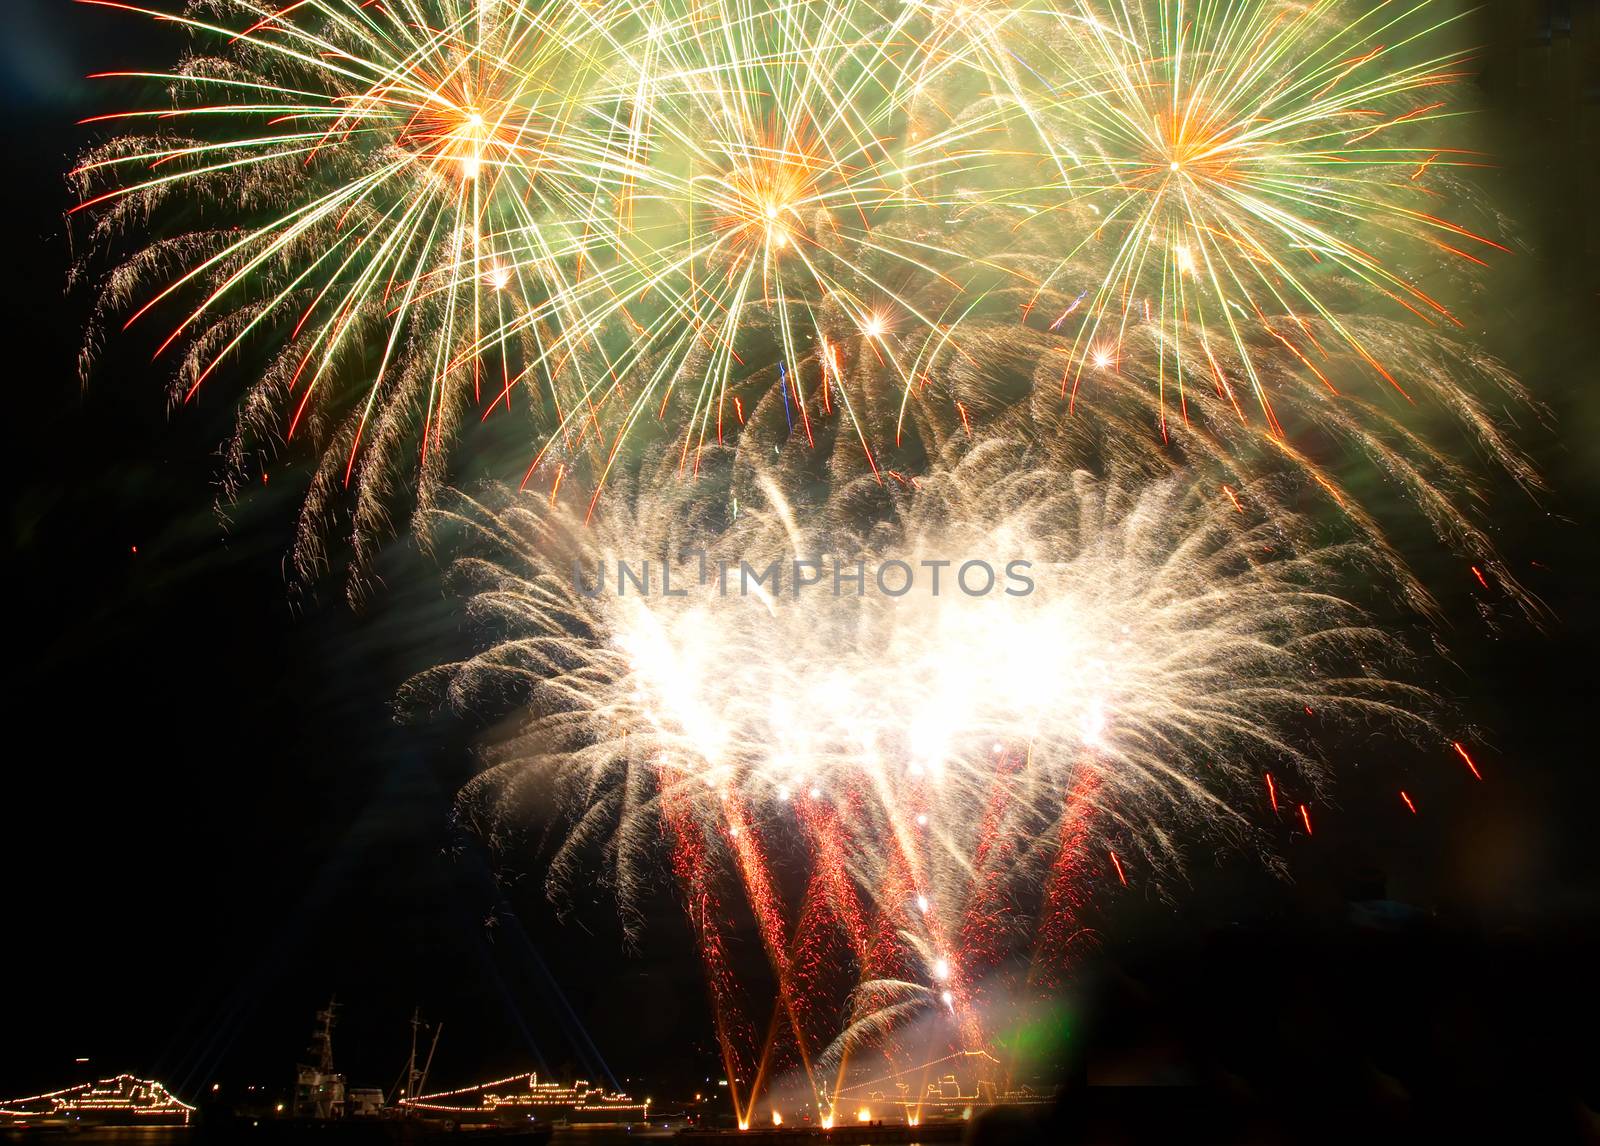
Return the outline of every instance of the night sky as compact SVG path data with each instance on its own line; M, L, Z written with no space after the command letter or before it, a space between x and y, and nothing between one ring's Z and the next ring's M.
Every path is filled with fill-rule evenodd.
M471 772L472 727L393 711L395 688L412 673L468 646L433 566L402 540L380 562L381 584L354 610L340 581L292 587L284 566L301 485L289 467L219 517L212 499L233 398L225 383L177 411L138 337L118 341L83 388L75 375L86 297L67 294L66 167L91 135L75 121L126 98L86 72L169 62L183 39L136 17L50 0L6 0L1 28L5 234L7 567L13 626L0 866L9 957L0 996L0 1094L27 1093L74 1079L78 1055L103 1075L130 1068L193 1096L214 1082L283 1084L329 994L344 1004L335 1049L355 1082L388 1087L402 1067L412 1005L446 1024L435 1079L452 1084L532 1068L620 1083L657 1097L690 1092L716 1061L697 963L670 895L657 897L640 952L624 952L612 905L598 887L563 920L543 896L537 850L494 856L450 824L453 792ZM1484 785L1450 761L1360 744L1314 839L1284 846L1293 881L1273 880L1249 858L1196 853L1190 885L1165 902L1134 887L1104 913L1105 948L1070 999L1082 1052L1068 1070L1092 1078L1096 1061L1143 1062L1133 1044L1146 1035L1201 1076L1221 1058L1246 1077L1333 1070L1366 1079L1364 1063L1402 1080L1581 1079L1595 1067L1593 960L1600 956L1600 752L1595 745L1596 568L1600 553L1600 277L1600 80L1593 4L1493 2L1481 17L1483 131L1499 164L1484 185L1519 230L1518 252L1496 267L1469 331L1510 363L1549 409L1549 426L1526 416L1520 437L1553 486L1536 501L1507 484L1490 488L1498 545L1559 619L1540 634L1483 597L1460 564L1422 551L1416 559L1449 615L1443 636L1455 659L1430 668L1474 727ZM1372 944L1350 929L1350 903L1378 899L1409 905L1424 919L1408 937ZM1412 818L1396 798L1398 766L1425 814ZM1478 617L1481 602L1507 623L1492 633Z

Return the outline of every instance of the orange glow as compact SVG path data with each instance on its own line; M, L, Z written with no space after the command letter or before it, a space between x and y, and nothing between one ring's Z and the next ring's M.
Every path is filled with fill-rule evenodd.
M819 141L802 125L769 124L759 129L755 143L743 147L728 170L711 183L712 229L730 234L736 246L752 249L764 246L777 252L803 236L800 209L817 194L819 182L831 164Z
M514 72L495 65L493 60L475 53L466 61L458 58L437 61L441 74L416 77L431 89L434 97L411 112L396 142L443 174L469 182L478 179L486 167L496 170L514 164L537 168L542 155L539 138L547 133L536 126L536 117ZM388 94L381 88L370 97L385 102Z

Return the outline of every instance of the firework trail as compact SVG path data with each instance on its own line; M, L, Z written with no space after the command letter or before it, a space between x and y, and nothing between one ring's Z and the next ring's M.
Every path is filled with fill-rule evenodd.
M276 8L247 0L198 0L178 14L128 6L189 30L197 51L170 73L122 75L166 90L147 107L99 118L112 134L74 170L100 299L90 357L113 324L161 322L182 398L222 379L249 379L228 461L235 489L293 440L318 457L294 557L308 575L331 560L325 541L347 516L358 573L404 506L426 510L452 475L449 449L470 424L493 420L505 449L481 467L546 489L579 484L592 496L653 443L671 442L685 475L756 416L820 450L847 450L871 473L916 472L945 447L930 425L1040 438L1126 435L1130 450L1214 457L1238 471L1229 484L1294 472L1376 543L1384 535L1344 458L1394 481L1437 533L1513 599L1527 600L1488 543L1464 446L1536 486L1501 425L1525 400L1504 371L1459 342L1435 281L1474 275L1498 250L1457 177L1478 160L1458 142L1451 91L1466 63L1432 6L1155 0L1049 5L1030 0L793 0L772 6L720 0L545 5L519 0L310 0ZM1033 424L995 428L996 413L1021 409Z
M565 823L549 869L555 894L601 858L631 928L633 900L651 885L665 832L672 848L694 847L694 903L717 887L738 889L775 971L781 1016L821 1108L844 1075L846 1061L930 1012L944 1016L953 1045L982 1046L985 983L1058 956L1082 903L1062 887L1088 865L1153 881L1179 865L1181 837L1196 829L1240 845L1262 846L1251 823L1263 762L1299 793L1317 793L1326 777L1304 715L1434 737L1429 696L1383 672L1400 652L1338 589L1366 561L1359 545L1319 546L1308 526L1247 486L1232 503L1176 480L1124 482L1034 466L1023 448L992 440L904 485L861 478L805 500L730 453L718 457L729 487L707 498L678 482L642 480L585 524L585 505L511 494L439 510L441 530L458 535L471 611L494 636L481 653L415 681L416 693L474 710L513 704L523 723L488 751L488 768L462 799L485 826L522 819L526 801L560 802ZM823 1047L815 1039L843 1000L821 986L820 950L848 951L859 979L842 1036ZM728 1051L729 1062L756 1062L757 1090L774 1039ZM712 991L727 990L719 943ZM746 1119L758 1094L735 1096ZM925 578L934 570L946 578L937 596ZM663 557L678 580L662 585Z

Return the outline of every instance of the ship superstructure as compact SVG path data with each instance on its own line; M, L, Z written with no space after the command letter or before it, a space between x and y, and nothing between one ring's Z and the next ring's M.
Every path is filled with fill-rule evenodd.
M395 1104L377 1087L352 1086L334 1064L332 1041L337 1005L332 1001L317 1013L317 1023L305 1061L298 1064L292 1101L268 1115L236 1110L229 1119L207 1117L206 1122L218 1142L231 1146L491 1146L545 1146L552 1133L552 1126L536 1124L529 1114L519 1121L474 1107L475 1119L459 1112L443 1117L404 1100L424 1089L442 1025L431 1027L433 1037L425 1059L418 1060L419 1036L425 1027L418 1014L413 1015L411 1047L405 1070L395 1085Z
M346 1112L346 1077L334 1069L332 1046L332 1033L336 1019L337 1003L331 999L327 1007L317 1012L317 1023L308 1052L311 1062L297 1064L296 1078L291 1107L291 1116L296 1118L331 1119L343 1117Z
M0 1125L13 1125L68 1122L86 1125L187 1126L195 1108L178 1099L160 1082L142 1079L130 1074L121 1074L111 1078L85 1083L40 1095L0 1102Z
M516 1122L532 1118L542 1122L624 1125L648 1121L650 1099L640 1100L579 1080L569 1085L540 1078L535 1071L491 1082L404 1099L400 1105L432 1115L484 1121Z

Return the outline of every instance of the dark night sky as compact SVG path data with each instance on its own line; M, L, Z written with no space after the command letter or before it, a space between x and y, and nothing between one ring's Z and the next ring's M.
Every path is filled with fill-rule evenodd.
M541 897L535 856L517 880L448 826L452 790L468 772L464 730L448 724L398 724L389 701L409 673L461 648L450 606L422 561L401 545L384 566L389 580L357 614L334 583L294 596L282 572L297 491L292 478L250 495L225 529L211 508L216 445L228 429L227 389L169 413L161 373L115 352L84 391L73 373L84 300L65 297L64 170L86 137L77 118L116 105L117 94L80 78L96 68L163 63L180 41L134 17L50 0L6 0L3 47L5 197L8 553L14 632L0 863L9 963L0 993L0 1094L60 1083L85 1054L100 1068L157 1073L190 1095L216 1079L281 1083L328 993L347 1003L339 1052L357 1080L387 1086L398 1071L412 1003L446 1023L439 1073L453 1082L534 1065L601 1079L648 1075L658 1096L710 1061L703 991L672 903L659 903L640 955L622 953L611 908L599 892L563 924ZM1600 478L1600 379L1596 375L1600 79L1576 61L1596 52L1592 6L1507 1L1483 15L1485 130L1502 166L1485 180L1523 232L1524 249L1498 269L1480 317L1484 335L1554 411L1554 433L1530 423L1524 439L1555 487L1538 505L1512 489L1493 492L1500 545L1562 619L1549 633L1487 633L1472 614L1472 585L1435 584L1455 623L1446 635L1459 665L1439 677L1482 733L1486 786L1468 784L1446 761L1407 780L1428 813L1412 820L1398 804L1382 752L1369 748L1313 840L1288 851L1294 883L1272 882L1244 862L1201 863L1176 907L1131 895L1107 919L1106 983L1144 982L1158 1001L1210 983L1220 992L1289 963L1372 981L1406 977L1407 997L1463 999L1467 1025L1551 1051L1596 1005L1583 960L1597 952L1595 648ZM1341 973L1318 939L1368 868L1383 872L1391 896L1439 913L1427 944ZM1247 1006L1239 1023L1272 1022Z

